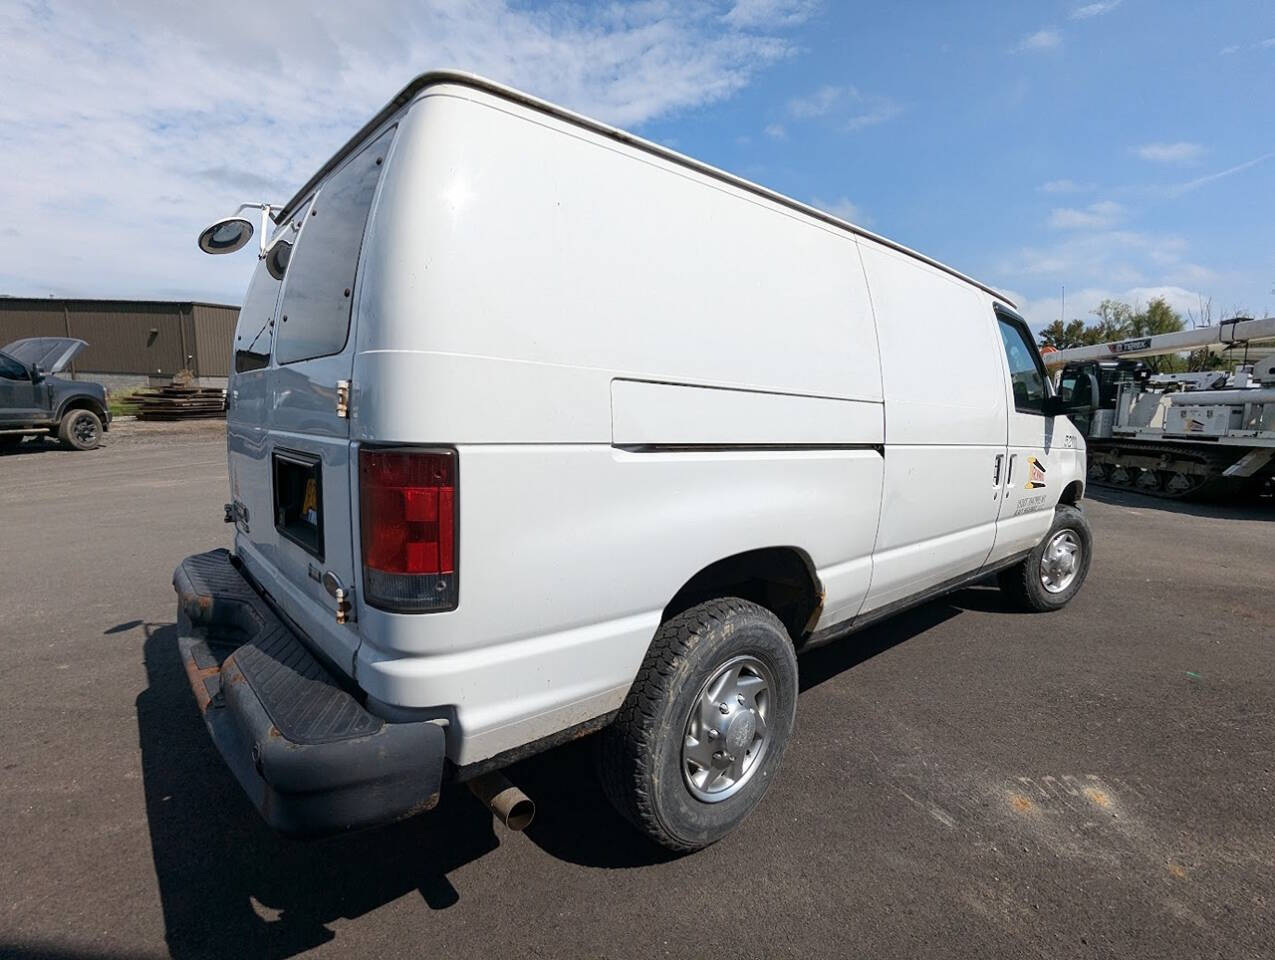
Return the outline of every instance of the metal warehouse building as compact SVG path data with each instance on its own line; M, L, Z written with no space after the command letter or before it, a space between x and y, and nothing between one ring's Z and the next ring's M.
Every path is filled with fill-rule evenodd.
M64 336L85 340L88 345L75 359L70 372L83 379L96 379L113 388L167 381L181 369L188 369L202 381L220 385L229 374L234 333L239 307L194 301L102 300L0 297L0 347L18 338L38 336Z

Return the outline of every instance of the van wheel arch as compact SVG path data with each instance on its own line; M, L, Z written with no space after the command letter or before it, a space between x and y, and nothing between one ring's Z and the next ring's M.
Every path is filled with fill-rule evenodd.
M1059 503L1071 506L1078 506L1080 501L1083 497L1084 485L1081 480L1073 480L1063 490L1060 497Z
M793 641L798 641L812 630L823 603L824 592L811 558L804 550L791 546L773 546L746 551L717 560L698 571L679 589L663 610L662 623L703 602L729 596L751 601L773 612L784 625Z

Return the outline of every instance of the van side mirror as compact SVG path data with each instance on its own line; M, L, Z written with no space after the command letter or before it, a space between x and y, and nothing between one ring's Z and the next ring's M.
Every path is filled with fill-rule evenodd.
M198 239L198 246L205 253L216 255L232 253L242 248L253 237L254 227L250 220L238 216L233 216L216 221L201 232Z
M1097 375L1089 370L1077 370L1069 366L1060 376L1058 397L1062 402L1062 413L1087 413L1097 409L1100 405L1100 387Z
M32 364L30 372L33 384L38 384L42 382L46 379L46 372L37 364Z
M1067 405L1061 396L1055 395L1046 396L1042 402L1042 413L1048 417L1054 417L1066 414Z
M216 255L232 253L244 247L256 232L259 237L259 258L263 258L266 251L266 233L272 212L279 212L281 207L267 203L245 203L240 205L235 214L215 221L201 232L198 239L198 246L205 253ZM253 222L240 214L245 210L260 210L260 227L254 227Z

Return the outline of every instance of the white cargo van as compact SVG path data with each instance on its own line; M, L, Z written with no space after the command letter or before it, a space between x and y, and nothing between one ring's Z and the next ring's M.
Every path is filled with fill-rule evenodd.
M444 778L475 779L538 750L595 730L604 787L622 813L657 842L682 851L718 840L753 810L778 768L795 721L800 652L991 573L1025 611L1054 611L1074 597L1089 570L1091 537L1081 511L1085 444L1053 394L1028 328L1003 296L945 266L839 219L628 134L474 76L431 72L413 81L281 207L262 218L261 257L239 317L228 416L234 550L191 556L177 569L182 652L198 703L221 752L269 823L292 834L317 834L394 820L433 806ZM217 222L200 239L210 253L240 248L255 228L238 216Z

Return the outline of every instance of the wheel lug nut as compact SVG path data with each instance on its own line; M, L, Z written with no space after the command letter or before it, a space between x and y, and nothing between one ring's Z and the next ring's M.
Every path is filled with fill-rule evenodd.
M719 735L718 731L714 728L709 728L707 735L709 739L716 739Z
M725 714L729 713L730 709L727 703L723 701L719 703L719 709L720 713Z
M737 701L739 705L744 705L745 701L745 698L743 694L737 694Z

